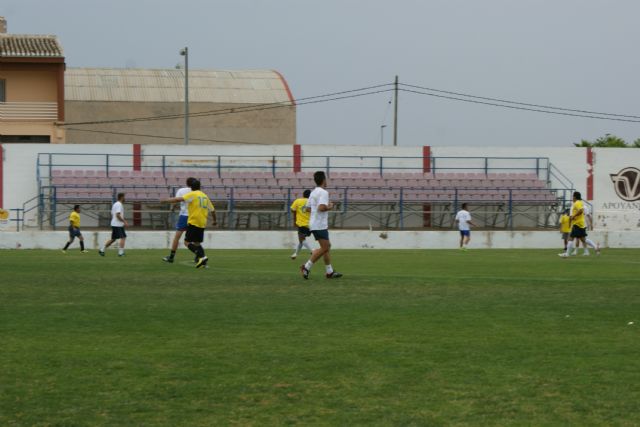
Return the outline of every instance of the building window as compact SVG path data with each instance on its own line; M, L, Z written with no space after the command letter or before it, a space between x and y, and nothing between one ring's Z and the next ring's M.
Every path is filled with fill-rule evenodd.
M6 98L5 93L6 95L5 84L6 80L0 79L0 102L6 102Z
M0 135L0 143L50 143L50 136L46 135Z

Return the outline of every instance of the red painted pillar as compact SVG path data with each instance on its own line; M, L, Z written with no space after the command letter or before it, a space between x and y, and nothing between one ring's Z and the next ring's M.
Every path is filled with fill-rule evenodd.
M587 200L591 201L594 197L593 173L594 157L593 148L589 147L587 149L587 171L588 171L586 187L587 189Z
M297 144L293 145L293 172L301 172L301 146Z
M423 146L423 173L427 174L431 172L431 157L430 146ZM428 204L423 204L423 227L431 227L432 213L431 204L427 203Z
M1 144L0 145L0 209L3 208L3 164L4 160L3 153L3 148Z
M141 144L133 144L133 171L141 171L141 162L142 158L141 153ZM133 226L140 226L142 223L142 216L140 211L141 207L141 203L133 203Z

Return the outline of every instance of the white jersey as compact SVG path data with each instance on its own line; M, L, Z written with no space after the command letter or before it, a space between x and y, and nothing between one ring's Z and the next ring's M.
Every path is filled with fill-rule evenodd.
M175 197L181 197L186 194L192 191L192 189L188 187L184 187L179 189L176 191ZM188 216L187 206L186 202L182 201L181 203L180 201L180 211L179 215L182 216Z
M460 210L456 215L455 219L458 221L458 227L460 231L469 231L470 229L468 222L473 221L469 212L465 210Z
M318 205L329 205L329 193L324 189L320 187L316 187L311 193L308 199L306 206L311 209L310 215L309 226L309 230L328 230L328 211L322 212L318 210Z
M120 221L117 217L118 212L124 220L124 211L122 203L118 201L113 204L111 212L112 217L111 224L112 227L124 227L124 222Z

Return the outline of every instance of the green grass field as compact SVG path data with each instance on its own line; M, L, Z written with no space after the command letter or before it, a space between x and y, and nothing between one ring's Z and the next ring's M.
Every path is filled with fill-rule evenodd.
M504 425L640 425L640 250L607 250L599 257L560 259L553 250L334 251L334 267L346 275L340 280L325 280L323 265L316 265L309 281L302 280L297 269L302 260L290 261L288 251L208 251L211 269L196 271L186 250L181 250L174 265L162 263L163 250L128 251L126 258L117 258L113 250L103 259L94 252L82 255L76 248L65 255L58 251L13 250L0 252L0 425L146 425Z

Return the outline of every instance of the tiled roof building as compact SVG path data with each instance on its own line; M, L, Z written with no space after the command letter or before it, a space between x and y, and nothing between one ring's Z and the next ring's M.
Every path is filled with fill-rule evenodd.
M0 57L64 57L63 50L56 36L50 35L32 35L4 34L0 33Z

